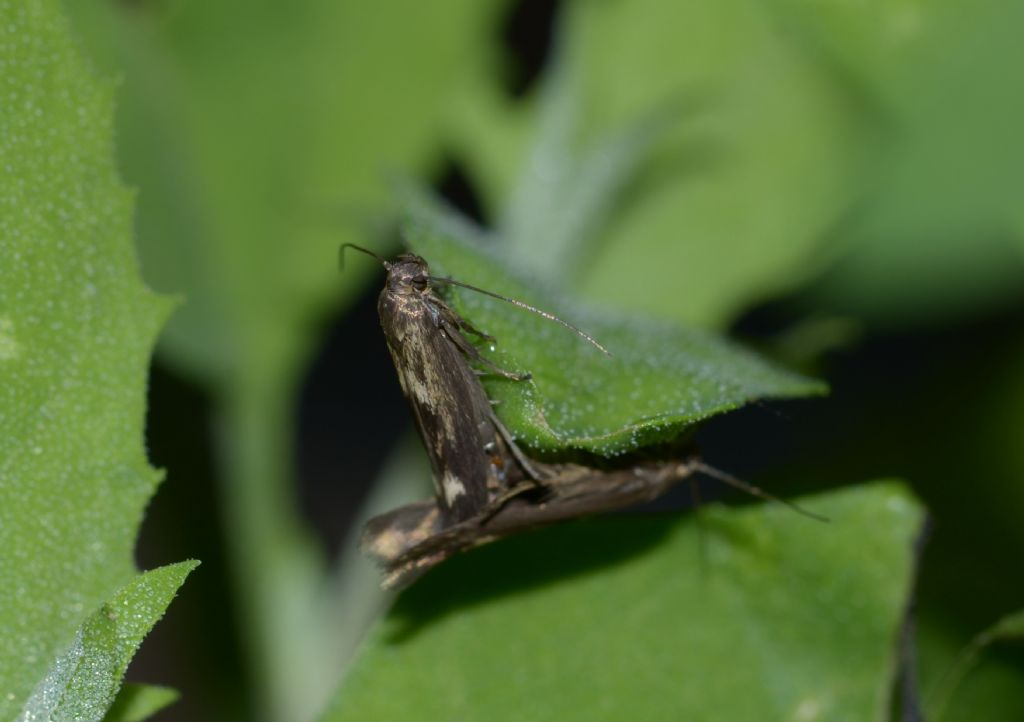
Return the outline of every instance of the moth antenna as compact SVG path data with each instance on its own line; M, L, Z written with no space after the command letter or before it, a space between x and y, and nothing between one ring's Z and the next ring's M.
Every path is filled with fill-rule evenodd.
M611 356L611 353L591 336L572 324L548 312L519 300L504 296L469 284L445 277L431 277L431 281L462 287L506 302L539 315L549 320L554 321L571 330L594 346L606 355Z
M742 480L716 468L699 461L688 465L692 470L731 486L763 500L782 504L802 515L823 522L830 522L829 518L807 510L794 503L770 494L762 489L748 482Z
M352 243L343 243L339 248L339 266L340 270L344 271L344 253L347 248L352 248L365 254L373 257L379 261L387 270L390 267L391 263L373 251Z

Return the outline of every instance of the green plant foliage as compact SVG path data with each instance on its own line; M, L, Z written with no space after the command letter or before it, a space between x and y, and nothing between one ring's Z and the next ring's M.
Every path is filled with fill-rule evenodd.
M163 3L66 3L97 59L125 76L117 125L125 178L139 187L138 235L143 274L156 289L185 295L186 302L170 321L160 346L161 359L207 386L223 424L219 440L231 564L243 610L242 630L267 718L303 721L319 709L350 649L333 633L348 601L326 596L328 567L292 501L292 422L297 385L320 341L324 320L360 290L370 271L338 274L337 249L340 242L386 233L394 208L385 180L388 173L424 175L441 161L438 139L449 97L463 75L479 61L498 5L468 0L345 3L302 0L284 5L274 0Z
M759 398L797 396L824 393L824 384L777 369L754 355L709 334L663 322L574 308L526 281L509 260L485 249L485 240L457 218L422 205L411 212L405 235L410 247L429 261L434 275L447 276L535 305L582 326L610 350L609 357L557 323L472 291L451 287L455 308L475 325L498 339L493 352L483 349L503 367L532 373L530 381L512 381L494 376L484 377L491 397L500 400L500 413L520 439L537 450L579 449L611 456L677 437L700 420Z
M184 294L188 300L169 322L159 350L180 368L215 384L230 383L239 369L248 375L264 365L281 374L283 359L303 365L324 316L359 289L365 274L339 275L335 260L338 243L385 231L393 203L386 182L386 173L422 173L439 162L437 140L449 97L485 47L485 32L497 6L463 0L429 3L392 0L367 5L306 0L290 3L286 13L272 0L224 2L151 3L139 9L107 4L67 3L97 59L125 76L117 127L125 177L140 188L138 220L140 254L145 278L159 290Z
M102 722L140 722L150 717L159 711L178 700L179 696L178 691L165 687L132 683L126 683L122 687Z
M567 278L593 298L656 315L707 325L722 325L754 301L793 287L818 267L822 235L838 222L859 193L858 108L820 63L813 62L782 32L762 2L673 3L639 1L568 4L557 41L557 70L526 114L532 135L509 128L508 107L487 98L477 102L492 113L465 114L466 158L491 192L491 204L499 209L510 241L538 275ZM622 158L614 151L639 133L645 142L632 144L638 156ZM517 148L499 153L486 149L498 132ZM662 118L655 135L649 126L652 117ZM550 233L574 225L564 236Z
M1023 162L1015 135L1024 120L1024 95L1006 83L1004 70L1024 63L1017 38L1024 19L1024 5L988 0L967 6L948 0L852 3L787 0L679 4L650 0L638 3L577 3L568 9L559 28L557 66L531 104L516 106L495 96L485 67L464 106L460 143L515 242L541 273L568 273L589 295L703 324L728 321L752 302L799 286L829 268L813 302L882 323L948 318L1019 298L1024 272L1024 217L1019 192ZM610 148L665 108L676 108L676 119L620 163ZM549 231L567 226L576 234L552 238ZM686 304L672 293L685 286ZM550 264L569 253L572 263ZM603 184L604 197L591 193Z
M888 324L962 316L1020 297L1024 281L1024 222L1020 189L1024 183L1024 153L1019 142L1019 129L1024 123L1024 93L1006 77L1006 69L1024 65L1024 49L1018 41L1024 18L1024 4L985 0L967 5L951 0L847 3L774 0L775 14L807 50L831 65L870 102L885 134L869 195L852 223L835 239L848 252L818 296L838 306Z
M567 720L678 719L879 721L888 719L887 701L895 666L896 640L913 574L912 543L921 522L921 509L898 484L874 484L805 499L802 503L833 518L830 524L813 523L777 506L705 509L707 566L698 565L698 530L692 519L623 516L571 523L491 545L445 563L406 593L372 635L324 721L494 719Z
M507 13L538 3L390 0L372 3L174 0L63 2L74 32L105 75L118 78L116 136L122 176L138 191L136 223L144 278L185 300L160 343L165 366L200 383L212 400L223 522L245 667L204 684L233 691L263 722L309 722L334 690L366 621L383 603L373 572L348 541L333 570L292 502L295 397L328 318L364 289L376 266L364 258L337 273L336 247L350 240L391 254L396 206L383 178L428 178L450 157L466 172L494 235L416 208L408 239L436 271L555 311L611 348L608 358L559 325L473 292L450 289L451 305L498 341L479 348L504 367L533 373L530 382L483 378L512 432L538 452L619 454L689 433L699 421L762 398L818 395L825 385L784 371L719 338L675 324L781 333L762 347L836 379L837 397L813 407L828 420L773 448L773 491L893 477L909 480L935 520L915 590L918 674L929 720L1015 722L1024 719L1024 650L1014 642L985 645L1008 628L973 634L1024 602L1019 564L1024 506L1024 353L1013 312L964 328L952 324L1024 297L1023 97L1012 71L1023 66L1024 3L923 0L637 0L562 2L550 54L532 91L515 98L501 84L503 53L512 59ZM809 502L835 520L824 526L769 508L710 511L709 564L702 577L693 525L661 516L576 522L480 549L431 572L373 633L332 714L344 719L518 718L884 720L919 508L889 484L853 488ZM191 567L177 564L139 577L130 549L157 478L141 449L144 376L150 348L169 306L142 287L130 248L131 199L111 169L111 88L86 75L49 0L0 0L0 718L101 718L132 652ZM368 506L393 506L430 481L420 449L392 460ZM172 699L169 689L128 686L117 694L106 720L142 719ZM227 634L206 636L195 656L225 645ZM879 337L880 326L903 325L900 337ZM138 614L112 614L125 600ZM189 458L169 470L188 475Z
M940 680L930 695L930 718L938 720L943 718L950 701L964 680L981 661L981 657L987 648L994 644L1011 640L1024 641L1024 611L1019 611L1002 618L989 628L977 635L961 653L955 663ZM993 671L989 669L989 683L988 694L983 697L987 702L981 709L996 711L996 707L1011 707L1015 705L1011 698L1000 705L992 705L993 698L998 699L998 693L993 695L993 684L998 686L998 680L993 680ZM950 717L959 719L956 712L967 713L980 708L975 700L968 700L968 704L960 706L963 710L954 710ZM1010 668L1002 673L1011 680L1020 675L1013 675Z
M125 666L142 636L160 616L192 565L172 565L138 576L131 554L143 510L160 477L148 464L143 445L144 391L151 347L171 305L145 288L138 275L131 234L132 194L119 183L112 162L112 84L99 81L84 66L54 1L0 2L0 73L6 101L0 106L0 205L0 256L3 260L3 282L0 286L0 424L0 604L0 719L12 719L20 713L30 719L100 719L113 698Z
M86 620L76 634L71 646L53 663L24 706L20 718L27 722L38 720L70 720L85 722L102 720L114 701L128 663L145 635L161 616L190 571L196 567L198 562L185 562L156 569L138 576ZM168 703L167 689L158 694L151 691L147 694L148 700L137 698L137 702L150 709ZM137 707L133 714L137 715L144 710ZM170 690L172 699L177 694Z
M791 480L839 479L847 483L884 468L911 480L934 521L925 551L916 597L917 634L916 655L921 695L939 688L957 656L976 632L1024 603L1024 577L1018 573L1024 540L1024 453L1019 430L1024 427L1024 340L1019 333L1019 323L1012 318L982 331L974 326L927 333L909 333L882 341L884 372L878 364L879 340L872 341L874 355L853 355L865 367L852 374L849 366L834 386L842 390L818 407L831 410L811 428L796 432L801 439L823 427L835 432L800 445L784 475L764 481L773 489ZM944 722L1015 722L1024 718L1024 648L1003 643L982 658L982 664L968 676L946 709ZM887 367L898 357L901 371Z

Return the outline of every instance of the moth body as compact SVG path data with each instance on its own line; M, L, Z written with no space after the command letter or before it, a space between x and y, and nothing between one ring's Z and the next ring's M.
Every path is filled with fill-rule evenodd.
M379 297L378 308L381 323L402 389L411 406L417 428L430 460L435 490L445 524L459 523L483 513L492 501L512 485L526 477L510 447L513 442L505 437L484 389L467 356L474 357L475 349L465 337L463 331L480 334L448 307L431 286L428 264L420 256L403 254L387 265L387 282Z

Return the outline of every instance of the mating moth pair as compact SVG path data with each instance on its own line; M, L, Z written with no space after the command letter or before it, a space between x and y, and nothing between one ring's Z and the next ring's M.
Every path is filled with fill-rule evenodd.
M431 567L461 551L516 532L570 518L599 513L654 499L695 472L707 474L762 498L772 498L757 488L691 458L643 463L620 469L601 469L574 463L544 463L526 455L496 414L478 375L491 372L511 379L526 380L530 374L513 373L490 362L466 337L466 333L493 342L493 338L477 329L451 309L435 291L436 284L455 285L495 297L562 324L607 354L605 347L574 326L533 306L448 278L432 277L426 260L408 252L390 262L355 244L344 244L340 252L350 247L379 259L387 271L386 284L379 297L378 310L387 344L431 464L436 498L400 507L368 521L361 546L383 566L385 588L402 588Z

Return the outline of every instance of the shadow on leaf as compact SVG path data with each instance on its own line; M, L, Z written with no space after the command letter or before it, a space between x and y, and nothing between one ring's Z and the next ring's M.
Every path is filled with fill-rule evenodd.
M522 593L552 584L559 583L625 562L656 546L680 519L677 514L627 515L575 521L501 540L470 551L446 562L429 573L398 599L390 615L396 624L386 642L399 644L414 637L422 628L450 613L483 603L507 594Z

